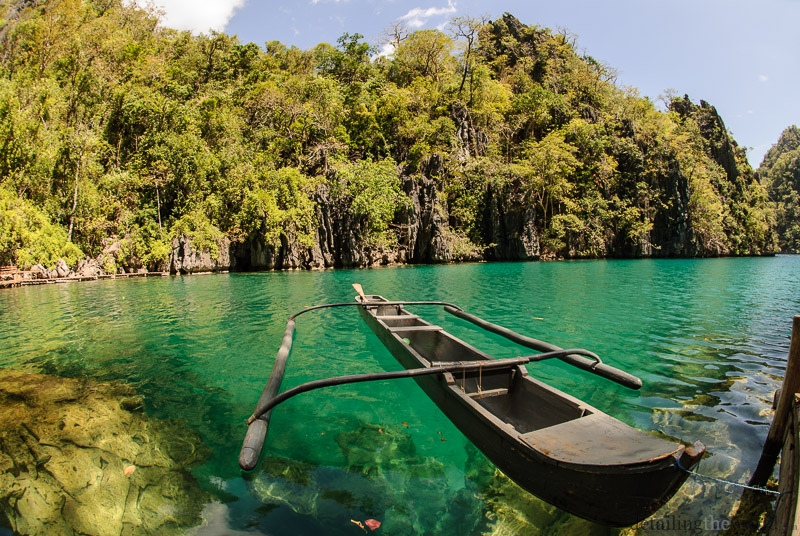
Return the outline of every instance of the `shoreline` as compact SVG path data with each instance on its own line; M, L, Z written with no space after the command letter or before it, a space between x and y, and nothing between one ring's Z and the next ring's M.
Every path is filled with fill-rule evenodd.
M180 272L161 271L112 274L106 274L91 276L79 276L51 278L21 278L9 280L0 280L0 289L15 288L25 286L72 283L101 280L138 278L143 277L164 277L184 275L208 275L226 273L231 273L232 270L213 270L208 270ZM455 264L505 262L559 262L605 260L637 260L656 259L656 257L640 257L636 258L575 258L567 259L563 258L513 261L489 261L483 260L441 264ZM389 263L384 265L340 268L333 267L317 268L299 268L244 271L239 273L251 273L289 271L320 271L359 268L370 269L388 267L419 265L407 263ZM708 257L660 257L662 259L756 258L786 256L796 256L800 254L796 253L776 253L764 255L751 255Z
M123 279L141 277L166 277L172 275L168 272L142 272L140 273L113 274L90 276L81 276L58 278L30 279L21 278L3 281L0 281L0 288L13 288L17 287L65 283L71 283L100 280L115 279Z

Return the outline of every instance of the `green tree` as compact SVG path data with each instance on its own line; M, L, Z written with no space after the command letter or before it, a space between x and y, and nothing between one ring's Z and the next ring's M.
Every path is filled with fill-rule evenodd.
M765 187L775 214L779 249L784 252L800 252L800 129L796 126L791 126L784 131L776 144L766 154L758 171L761 182Z
M390 234L389 226L402 202L398 169L397 164L390 158L380 161L363 160L354 162L341 162L334 166L334 179L330 184L333 197L339 201L356 220L362 222L367 232L361 238L367 245L385 247L393 245L395 238Z
M399 44L394 52L391 78L400 85L409 85L418 77L429 78L438 83L442 81L445 74L451 71L453 58L451 54L453 42L447 35L438 30L422 30L414 32Z
M564 132L557 131L549 134L539 142L530 142L527 147L528 158L523 164L529 169L526 174L525 187L530 198L538 204L542 212L544 229L548 224L548 217L553 214L555 209L564 206L574 185L569 180L579 163L575 156L576 148L564 140Z

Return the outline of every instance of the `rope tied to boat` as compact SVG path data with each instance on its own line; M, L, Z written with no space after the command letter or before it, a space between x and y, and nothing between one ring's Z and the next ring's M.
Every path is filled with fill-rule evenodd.
M688 469L681 464L679 460L675 460L675 466L696 478L702 478L718 482L724 484L752 491L774 495L779 497L786 494L791 493L792 492L782 492L773 490L763 487L746 485L741 483L727 480L709 475L704 474Z

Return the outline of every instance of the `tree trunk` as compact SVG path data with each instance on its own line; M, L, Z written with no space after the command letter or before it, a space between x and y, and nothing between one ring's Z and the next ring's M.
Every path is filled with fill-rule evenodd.
M162 231L162 226L160 210L160 199L159 194L158 185L156 185L157 203L158 221L160 234Z
M82 165L82 154L81 152L78 162L76 166L75 177L75 184L74 188L72 210L71 208L68 236L68 241L72 243L72 237L74 222L74 218L77 206L78 197L79 181L80 172Z

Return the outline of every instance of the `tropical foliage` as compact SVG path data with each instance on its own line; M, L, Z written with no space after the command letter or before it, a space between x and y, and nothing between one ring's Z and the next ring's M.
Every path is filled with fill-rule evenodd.
M478 252L491 245L484 226L486 196L492 188L507 187L519 202L533 207L544 256L581 257L648 255L758 254L772 251L771 214L763 188L714 112L677 98L683 105L664 112L634 90L615 86L613 69L578 51L572 36L522 24L509 14L493 22L465 17L454 19L448 30L394 31L392 56L382 57L357 34L344 34L334 46L324 43L306 51L271 41L262 47L219 33L198 36L161 27L155 14L122 0L22 0L0 6L0 262L26 264L97 255L113 241L145 264L165 261L172 237L183 235L213 251L222 236L242 243L257 237L269 244L293 242L309 248L314 243L318 192L327 191L345 212L363 221L363 243L370 247L394 247L392 219L405 204L400 177L422 175L432 179L449 209L447 216L454 247ZM670 236L682 236L683 246L664 248Z
M800 129L793 125L783 132L777 144L767 152L759 169L759 174L769 193L769 196L775 210L776 220L776 228L779 238L779 244L781 251L789 253L800 253Z

